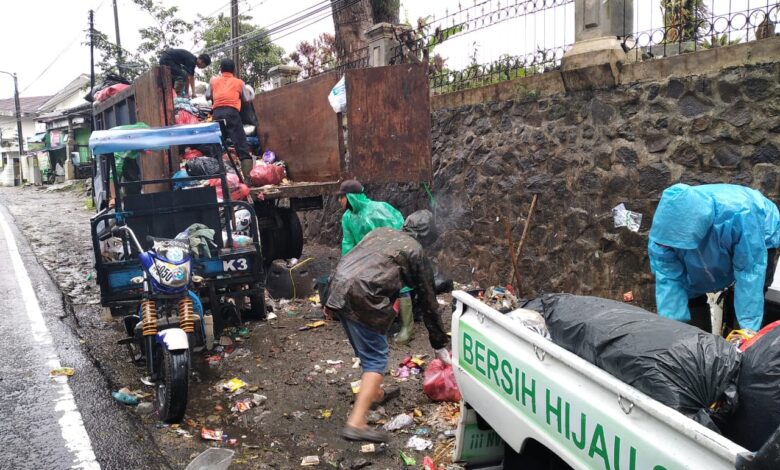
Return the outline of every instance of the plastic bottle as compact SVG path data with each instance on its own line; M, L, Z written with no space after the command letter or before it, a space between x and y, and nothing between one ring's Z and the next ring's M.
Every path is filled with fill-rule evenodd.
M214 343L213 317L212 315L211 315L204 315L204 328L206 339L206 349L209 351L213 349Z

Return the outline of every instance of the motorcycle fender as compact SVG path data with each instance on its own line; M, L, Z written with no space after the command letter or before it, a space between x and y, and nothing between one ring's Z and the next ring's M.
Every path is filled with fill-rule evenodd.
M181 328L168 328L157 333L157 343L164 346L167 349L172 351L189 349L189 344L187 335Z

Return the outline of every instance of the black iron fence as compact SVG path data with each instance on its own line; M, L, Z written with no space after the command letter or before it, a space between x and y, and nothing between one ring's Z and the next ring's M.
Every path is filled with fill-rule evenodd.
M635 0L634 5L634 19L625 22L626 26L622 40L625 49L633 59L644 60L717 47L723 47L774 36L780 8L779 0Z
M391 63L419 62L424 61L429 64L429 74L432 91L438 94L476 87L542 72L558 68L564 53L574 41L574 0L474 0L453 2L453 8L445 10L444 15L420 18L412 28L395 30L399 45L395 48Z

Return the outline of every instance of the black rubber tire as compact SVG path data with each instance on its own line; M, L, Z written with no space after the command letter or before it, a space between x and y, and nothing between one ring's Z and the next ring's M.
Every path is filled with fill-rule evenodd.
M281 259L300 258L303 248L303 232L299 217L294 210L287 208L277 208L276 210L282 225L281 227L274 229L269 229L261 231L261 244L263 261L266 266L270 266L273 261L277 259Z
M177 351L173 352L160 347L157 351L158 364L163 368L158 370L162 376L162 380L158 384L156 392L156 398L160 420L167 423L178 422L182 419L186 411L188 395L188 386L190 371L190 350Z
M251 308L245 312L245 319L252 320L266 320L267 314L265 301L264 288L255 286L261 292L249 296L251 303Z

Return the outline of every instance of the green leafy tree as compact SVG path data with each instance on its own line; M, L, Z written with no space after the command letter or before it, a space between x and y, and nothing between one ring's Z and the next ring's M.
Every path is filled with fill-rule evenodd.
M663 14L664 25L666 33L665 42L669 43L676 42L683 42L697 39L701 30L707 27L708 23L706 19L709 13L704 0L661 0L660 6Z
M96 29L93 32L92 38L97 55L99 59L95 65L97 70L97 74L100 80L108 73L116 73L130 80L134 80L148 67L148 63L141 57L117 46L117 45L109 40L107 35ZM84 43L85 47L90 45L90 31L86 30L86 39ZM120 52L121 54L121 66L119 65Z
M150 15L154 21L154 26L138 29L142 40L137 52L143 55L153 54L152 62L156 62L161 52L166 49L182 45L181 37L193 31L193 24L183 20L177 17L178 6L166 7L161 2L154 0L133 0L133 2Z
M239 77L247 83L255 87L267 78L267 74L269 69L284 62L285 52L283 48L269 41L262 35L259 39L250 41L239 47L240 64ZM195 23L195 39L197 44L204 43L205 50L224 43L231 39L231 32L230 17L221 14L216 17L207 17L199 16ZM239 20L239 29L242 34L264 33L264 29L250 23L252 16L240 15ZM208 79L219 73L219 61L217 57L213 57L212 65L203 71Z

